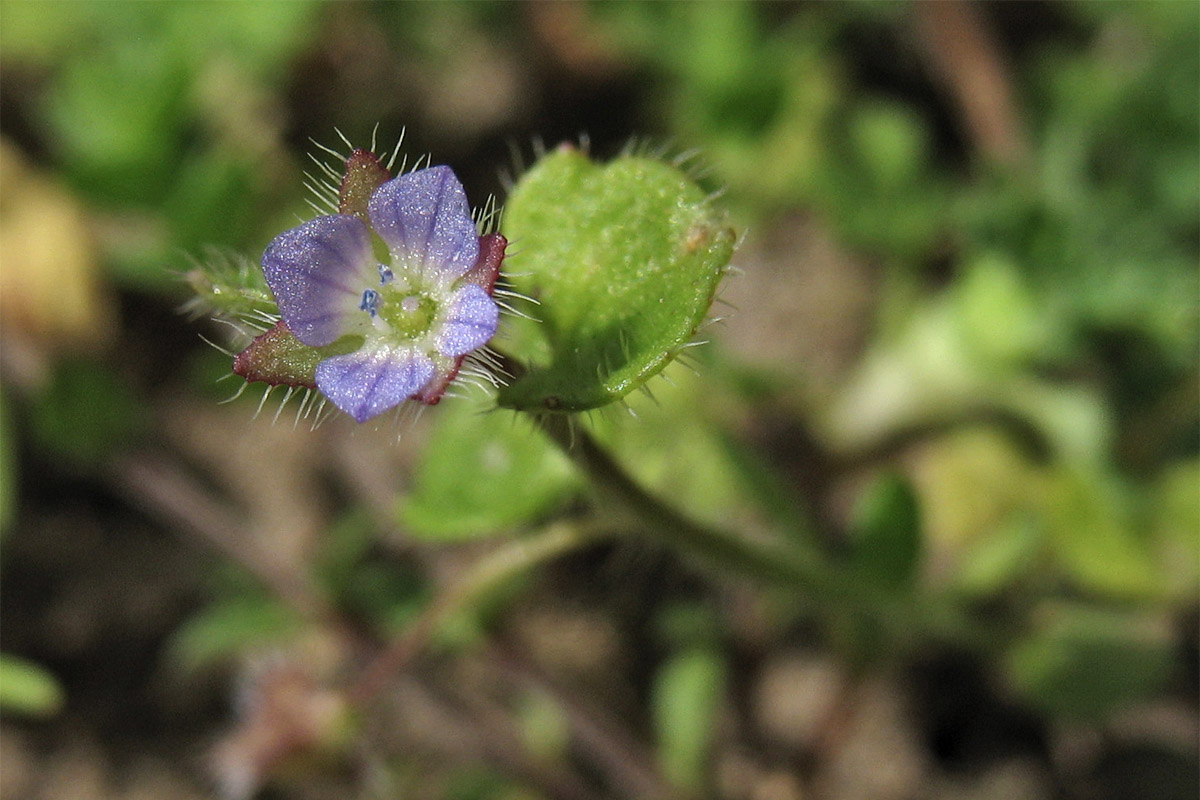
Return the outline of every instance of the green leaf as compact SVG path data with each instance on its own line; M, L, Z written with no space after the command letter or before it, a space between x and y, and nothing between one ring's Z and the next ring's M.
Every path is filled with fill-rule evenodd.
M995 253L985 253L969 261L952 294L953 312L965 344L984 366L996 369L1024 361L1046 351L1052 343L1050 311L1037 306L1016 265L1009 259Z
M235 152L205 152L185 156L174 168L174 182L162 203L162 213L171 223L172 240L183 250L190 252L215 242L244 241L253 231L252 222L256 219L259 165ZM127 275L123 277L151 280L153 275Z
M424 608L426 601L426 585L420 573L412 564L373 557L373 550L378 543L378 527L373 517L364 508L353 508L332 523L321 537L321 547L313 566L320 585L339 610L354 618L371 622L384 631L399 630Z
M14 656L0 654L0 711L29 716L45 716L57 712L65 702L65 695L57 680L41 666Z
M860 499L855 510L852 528L854 536L854 561L859 570L876 584L889 588L896 588L912 581L919 562L921 549L921 523L917 497L910 482L902 475L892 473L881 476L867 490Z
M703 190L678 169L654 159L628 155L601 167L575 149L559 148L522 177L505 207L504 233L519 251L513 260L515 288L541 302L533 313L540 318L551 357L499 392L501 406L530 411L576 411L600 407L619 399L657 373L691 341L707 314L734 248L735 234L708 201Z
M696 648L677 654L665 663L656 677L653 694L655 724L659 739L659 756L665 776L674 784L685 790L698 792L709 783L709 756L725 684L726 664L715 650Z
M1171 465L1159 478L1152 496L1154 509L1158 563L1162 564L1173 596L1190 603L1200 591L1200 499L1196 489L1200 484L1200 461L1193 459Z
M1152 597L1161 595L1165 588L1164 576L1149 556L1149 549L1134 527L1121 496L1121 487L1113 478L1097 473L1064 467L1053 472L1047 477L1045 511L1050 543L1064 570L1081 588L1117 597Z
M1095 720L1124 705L1150 697L1162 687L1173 667L1173 645L1168 626L1134 615L1074 606L1062 606L1049 610L1040 629L1016 644L1004 661L1010 682L1033 705L1048 712L1082 720Z
M868 99L859 106L854 117L849 122L849 134L854 146L853 151L863 163L869 176L880 186L889 189L910 185L916 181L922 168L928 161L928 138L919 117L910 110L901 105Z
M96 465L120 448L130 446L136 434L144 429L147 413L129 388L114 373L109 365L80 360L63 363L56 370L51 384L31 408L31 431L39 444L82 465Z
M412 492L401 502L400 519L414 534L441 541L469 539L506 532L539 516L567 497L580 482L569 461L525 421L514 419L510 413L487 412L480 403L460 401L445 404L416 471Z
M293 638L305 630L304 621L292 610L271 598L254 595L236 597L216 603L194 616L176 632L171 643L171 654L186 672L201 669L221 660L239 655L245 650L280 644Z
M1031 573L1036 564L1044 539L1041 528L1026 514L1015 514L1002 523L966 545L956 576L956 585L964 592L973 596L986 596L996 594Z

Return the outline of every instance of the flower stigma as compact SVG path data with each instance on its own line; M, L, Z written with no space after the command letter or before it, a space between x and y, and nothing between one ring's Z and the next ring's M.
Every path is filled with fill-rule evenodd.
M398 291L389 291L391 287L383 289L385 299L379 310L381 319L388 325L392 333L397 339L409 342L419 339L429 332L437 315L439 304L435 299L427 294L411 293L406 295Z

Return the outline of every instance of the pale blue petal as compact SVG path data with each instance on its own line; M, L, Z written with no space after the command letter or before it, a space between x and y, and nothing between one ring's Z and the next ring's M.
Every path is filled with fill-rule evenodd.
M462 356L486 344L497 332L499 308L483 288L473 284L468 284L456 292L446 310L441 327L437 334L436 345L439 352L450 357Z
M316 347L330 344L346 332L353 315L358 314L364 288L378 282L376 261L373 256L369 229L359 218L347 215L331 215L319 217L281 234L268 245L262 259L263 273L278 303L280 314L288 327L303 344Z
M315 374L317 385L321 392L340 409L361 423L397 406L416 393L433 378L436 370L433 361L428 357L404 347L364 347L355 352L326 359L317 366Z
M437 166L406 174L384 184L375 191L369 203L369 214L373 228L386 243L395 261L405 263L427 275L439 274L449 278L458 278L475 265L479 252L478 232L470 214L464 189L452 170L445 166Z

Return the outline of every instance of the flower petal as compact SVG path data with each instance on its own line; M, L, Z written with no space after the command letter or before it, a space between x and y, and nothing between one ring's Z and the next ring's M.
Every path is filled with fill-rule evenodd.
M321 392L339 408L361 423L391 409L419 391L435 374L435 366L430 358L407 348L384 347L364 347L353 353L332 357L321 362L317 367L315 375L317 385Z
M440 275L449 278L457 278L475 266L479 251L478 232L470 214L464 189L452 170L445 166L436 166L403 175L380 186L373 195L368 208L373 228L386 243L394 259L403 260L411 267L429 276Z
M437 335L436 344L438 351L449 357L461 356L484 345L495 335L498 324L499 307L482 288L474 284L468 284L457 291L450 302Z
M262 257L263 273L278 303L280 313L289 328L302 343L315 347L328 345L346 332L353 314L358 313L364 287L372 285L371 278L377 267L372 251L369 229L359 218L347 215L332 215L319 217L281 234L268 245Z

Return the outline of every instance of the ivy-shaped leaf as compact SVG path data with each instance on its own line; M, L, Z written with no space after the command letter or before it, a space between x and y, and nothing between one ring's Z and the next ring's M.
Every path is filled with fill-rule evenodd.
M505 208L504 231L517 255L513 262L515 288L541 303L533 312L540 320L550 356L500 392L500 405L525 411L577 411L600 407L619 399L657 373L692 340L705 318L732 254L736 236L701 188L675 166L653 158L629 155L600 166L575 149L562 148L547 156L520 179Z

